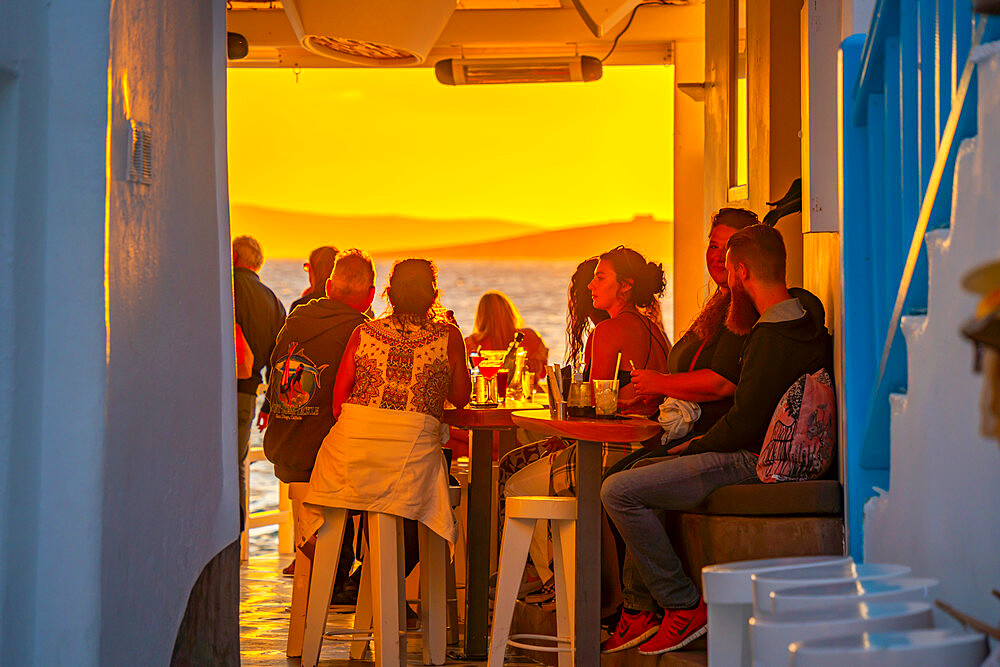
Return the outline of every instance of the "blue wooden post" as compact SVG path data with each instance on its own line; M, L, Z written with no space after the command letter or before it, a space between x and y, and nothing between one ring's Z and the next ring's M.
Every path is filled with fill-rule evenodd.
M872 224L870 200L868 127L854 125L855 87L865 40L863 35L854 35L842 43L840 72L842 159L841 188L843 199L841 239L842 249L844 355L845 359L843 386L845 427L841 440L845 474L846 514L849 553L857 559L862 559L863 504L873 495L872 486L887 487L888 471L867 470L861 467L862 446L870 396L878 364L877 310L873 287L875 283L875 267L880 260L872 252Z

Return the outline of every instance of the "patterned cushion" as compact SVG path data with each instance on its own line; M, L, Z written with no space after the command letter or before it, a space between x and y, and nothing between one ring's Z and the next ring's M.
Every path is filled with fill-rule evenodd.
M804 374L787 390L776 408L766 434L757 464L758 479L766 483L810 480L820 478L833 462L836 441L836 402L831 380L827 370L823 369L814 374Z

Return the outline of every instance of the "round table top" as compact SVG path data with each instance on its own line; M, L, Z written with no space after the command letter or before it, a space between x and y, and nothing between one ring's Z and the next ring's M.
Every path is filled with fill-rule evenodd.
M516 426L511 419L511 414L516 411L548 415L548 407L537 401L528 401L508 399L498 407L486 408L478 408L469 406L462 408L451 408L444 411L443 423L463 429L492 429L515 428Z
M587 441L614 443L642 442L663 432L659 423L642 417L620 417L613 419L581 418L571 418L563 420L551 419L548 412L541 413L534 411L515 411L510 417L515 425L540 433Z

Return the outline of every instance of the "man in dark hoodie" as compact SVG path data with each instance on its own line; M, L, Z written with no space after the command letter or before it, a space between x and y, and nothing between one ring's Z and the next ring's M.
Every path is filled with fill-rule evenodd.
M804 290L785 287L785 249L779 231L761 223L736 232L728 241L726 265L732 297L726 324L736 335L748 334L741 356L741 367L732 408L704 435L671 447L666 458L647 460L646 465L608 476L602 487L602 502L628 547L625 568L625 605L615 632L602 646L602 652L617 652L637 645L641 654L654 655L682 647L707 631L706 607L692 581L685 574L658 516L661 510L684 510L695 506L719 486L756 481L756 461L775 407L787 389L803 374L832 368L832 340L826 329L823 306L815 296Z
M339 253L330 264L332 270L325 281L324 297L310 300L292 309L277 337L270 361L272 370L267 392L267 405L270 411L263 442L265 456L274 464L275 475L283 482L308 482L320 446L335 421L332 409L332 394L339 365L349 338L357 326L368 319L363 313L368 310L374 297L375 270L371 257L356 248ZM345 537L337 576L338 594L344 589L355 557L352 550L353 524L349 523L349 530ZM357 593L344 591L337 601L348 601Z
M275 467L275 475L284 482L308 482L320 445L335 421L332 409L332 392L339 365L348 340L356 327L368 318L364 315L374 297L374 266L370 257L362 251L353 249L340 253L325 284L326 298L312 300L293 309L278 334L271 358L272 371L267 393L270 412L264 438L264 453Z

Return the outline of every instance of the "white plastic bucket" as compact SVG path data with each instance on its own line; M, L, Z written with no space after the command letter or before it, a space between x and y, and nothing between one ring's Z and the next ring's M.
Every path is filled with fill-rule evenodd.
M777 612L812 609L856 603L923 601L927 599L931 590L938 585L938 580L930 578L901 577L888 579L856 580L830 584L796 587L771 592L772 611Z
M933 618L930 604L923 602L904 602L900 603L866 603L814 610L801 610L777 613L756 612L749 622L754 667L784 666L789 664L789 647L792 643L832 637L840 637L861 634L867 632L884 632L933 628Z
M988 646L985 636L961 630L934 629L884 633L867 633L853 636L811 640L793 643L789 648L791 663L794 667L840 667L845 664L860 667L937 667L944 664L950 667L972 667L980 665L987 656Z
M752 576L754 613L771 611L771 592L796 587L838 583L848 581L859 580L864 581L902 577L908 575L911 571L908 566L888 564L856 564L852 562L830 565L809 569L759 573Z
M846 556L809 556L741 561L707 566L702 569L702 577L704 596L708 611L708 658L710 667L732 667L738 665L750 665L751 659L747 622L752 614L753 589L750 575L759 573L818 567L835 564L852 563L851 558Z

